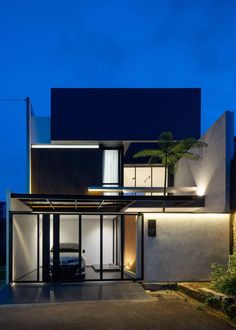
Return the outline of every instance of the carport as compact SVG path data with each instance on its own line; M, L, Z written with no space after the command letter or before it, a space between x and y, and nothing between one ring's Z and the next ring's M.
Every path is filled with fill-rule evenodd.
M112 280L118 281L123 280L141 280L143 276L143 214L131 213L124 212L135 200L111 196L73 196L12 194L11 205L18 205L9 212L9 283L56 282L64 283L85 281ZM70 276L76 266L76 276ZM75 258L78 262L72 267Z

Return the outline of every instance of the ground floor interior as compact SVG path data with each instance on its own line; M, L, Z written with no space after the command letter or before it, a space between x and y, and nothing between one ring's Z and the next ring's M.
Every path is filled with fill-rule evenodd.
M91 281L113 281L139 280L149 282L157 281L162 282L209 281L212 263L217 263L227 266L232 244L232 216L228 213L207 213L197 208L196 203L190 207L188 202L184 207L182 199L178 201L178 207L173 208L172 199L167 199L168 207L163 214L161 207L154 209L154 205L160 203L152 196L145 196L145 200L139 200L139 196L128 198L116 196L84 197L79 199L54 196L35 196L29 195L17 196L13 195L8 213L7 228L8 245L7 268L7 283L27 282L64 283ZM135 205L137 201L142 204L142 208ZM152 202L152 211L149 209Z
M142 275L142 226L143 218L136 215L102 214L26 214L11 214L11 254L10 258L11 278L11 282L73 282L107 280L124 280L141 279Z

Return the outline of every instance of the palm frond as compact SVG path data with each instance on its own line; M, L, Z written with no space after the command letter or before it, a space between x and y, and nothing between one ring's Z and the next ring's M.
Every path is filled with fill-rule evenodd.
M171 152L176 153L182 153L187 152L189 149L194 148L202 148L207 146L208 145L204 142L199 140L197 140L194 138L189 138L181 140L171 149Z
M168 131L164 132L159 136L158 145L160 149L160 150L164 150L165 151L170 150L173 146L174 145L173 136L172 132Z
M207 143L199 140L198 140L196 141L195 142L191 147L192 148L201 148L206 147L209 145Z
M162 150L150 149L144 149L146 150L142 150L137 153L133 155L133 158L148 157L157 157L161 159L164 157L164 154Z
M173 141L173 133L169 131L165 131L167 132L162 132L159 137L159 140L166 141Z
M148 162L150 164L156 163L160 163L161 162L161 158L160 157L152 156L151 156Z
M184 156L180 158L184 158L190 160L199 160L201 158L200 155L199 155L195 153L189 152L187 152L182 155Z

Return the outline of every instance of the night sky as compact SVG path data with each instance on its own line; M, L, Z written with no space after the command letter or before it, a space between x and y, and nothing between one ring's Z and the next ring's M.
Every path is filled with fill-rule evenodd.
M23 98L30 95L36 115L49 115L50 107L50 87L202 87L202 133L225 111L236 109L236 94L235 90L236 80L236 0L155 0L118 0L114 1L94 0L69 0L13 1L9 0L0 2L0 98ZM25 106L24 102L16 102L0 101L1 120L0 137L1 148L0 177L0 199L5 199L5 191L24 192L25 188Z

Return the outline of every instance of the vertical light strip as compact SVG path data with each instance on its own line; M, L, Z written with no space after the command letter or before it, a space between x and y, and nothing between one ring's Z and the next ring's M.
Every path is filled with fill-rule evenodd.
M104 150L103 155L103 186L110 187L114 187L119 185L119 151L117 150ZM114 193L104 193L104 195L117 195L117 193L112 192Z
M118 184L119 178L119 157L118 150L104 150L103 167L103 183L106 184Z

